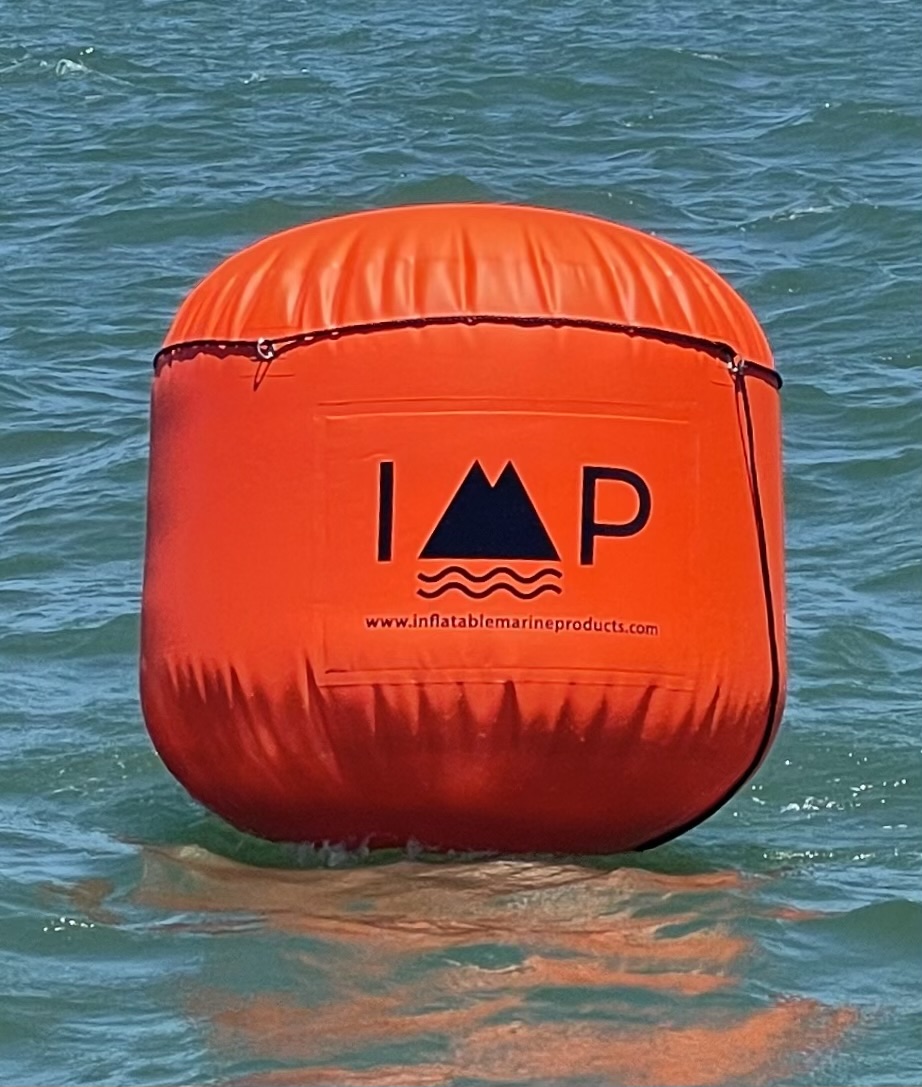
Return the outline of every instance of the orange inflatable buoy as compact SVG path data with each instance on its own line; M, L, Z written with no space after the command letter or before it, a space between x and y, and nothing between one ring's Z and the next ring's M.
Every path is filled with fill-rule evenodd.
M279 840L512 851L612 852L647 847L675 836L713 813L752 775L771 744L782 710L785 682L779 381L765 337L746 304L713 270L676 248L633 230L581 215L522 207L459 205L393 208L319 222L275 235L231 257L191 291L155 361L141 660L141 700L150 735L167 766L198 800L248 832Z

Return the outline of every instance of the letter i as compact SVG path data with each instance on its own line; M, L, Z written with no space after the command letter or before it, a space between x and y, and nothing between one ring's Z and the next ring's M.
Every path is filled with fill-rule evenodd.
M393 537L394 470L394 461L381 461L379 465L378 492L378 516L377 561L382 562L392 561Z

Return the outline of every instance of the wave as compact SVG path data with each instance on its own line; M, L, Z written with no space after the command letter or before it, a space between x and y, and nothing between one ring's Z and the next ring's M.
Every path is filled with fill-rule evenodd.
M457 590L474 599L482 599L498 591L506 591L522 600L530 600L546 592L558 594L562 592L561 587L554 585L543 585L528 592L522 592L514 586L500 582L492 585L482 591L476 591L459 582L452 581L442 585L438 588L431 591L420 589L416 590L418 595L427 599L433 599L442 595L451 590Z
M496 576L505 575L521 584L531 584L545 576L562 577L562 572L549 566L530 575L524 575L507 566L498 566L482 574L476 574L457 565L451 565L434 574L418 573L418 580L428 583L434 583L451 574L457 574L474 583L483 583Z

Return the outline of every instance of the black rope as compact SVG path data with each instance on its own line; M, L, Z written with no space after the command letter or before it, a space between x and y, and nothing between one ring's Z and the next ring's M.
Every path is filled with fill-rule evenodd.
M739 782L741 786L761 761L771 741L780 697L780 657L776 629L776 619L766 529L757 469L754 430L749 396L745 380L745 370L737 375L736 388L743 405L750 465L753 506L758 541L760 564L764 592L771 673L771 681L766 729L751 766Z
M741 358L733 346L725 342L659 328L584 318L477 314L409 317L306 331L275 338L241 339L201 339L165 345L155 356L153 362L155 373L161 366L191 359L202 352L223 357L230 355L242 355L265 367L277 358L295 348L350 336L412 328L455 325L475 326L480 324L507 325L524 328L548 327L555 328L576 328L627 335L704 351L730 366L743 365L748 373L762 378L779 390L783 382L777 371L768 366Z
M747 454L754 519L756 530L766 616L770 682L766 720L757 748L745 770L721 796L704 811L680 826L662 834L640 846L641 850L651 849L684 834L712 816L732 798L755 772L766 753L774 735L781 690L781 668L776 626L776 617L766 531L756 459L754 428L746 380L748 364L738 364L734 370L735 388L738 399L742 404L745 425Z

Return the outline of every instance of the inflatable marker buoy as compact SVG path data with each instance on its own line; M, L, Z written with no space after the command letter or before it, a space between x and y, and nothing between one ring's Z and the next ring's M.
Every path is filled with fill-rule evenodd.
M196 798L240 828L271 839L507 851L611 852L647 847L675 836L713 813L750 777L766 754L781 715L785 683L779 381L765 337L747 306L715 272L682 251L638 232L585 216L529 208L461 205L394 208L319 222L273 236L229 258L190 293L155 361L141 661L141 699L150 735L167 766Z

